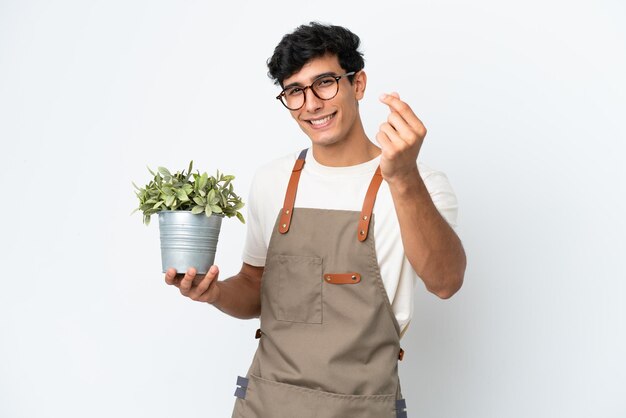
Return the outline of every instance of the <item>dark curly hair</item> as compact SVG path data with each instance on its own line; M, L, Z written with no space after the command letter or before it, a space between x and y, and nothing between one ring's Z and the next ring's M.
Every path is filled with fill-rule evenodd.
M357 50L361 42L359 37L344 27L331 25L326 25L311 21L309 25L301 25L292 32L284 36L276 47L272 56L267 60L268 70L268 75L276 85L283 85L284 80L297 72L308 62L312 59L323 56L328 53L336 55L342 68L348 72L361 70L364 66L363 54ZM349 77L351 83L353 76Z

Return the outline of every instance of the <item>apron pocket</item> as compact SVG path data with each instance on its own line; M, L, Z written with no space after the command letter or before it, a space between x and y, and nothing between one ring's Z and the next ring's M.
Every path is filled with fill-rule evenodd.
M313 256L278 255L275 258L277 279L276 297L272 302L275 306L276 319L282 321L322 324L322 258Z
M264 379L251 374L246 399L242 401L246 404L244 418L384 418L396 418L396 398L395 394L385 395L348 395L331 393Z

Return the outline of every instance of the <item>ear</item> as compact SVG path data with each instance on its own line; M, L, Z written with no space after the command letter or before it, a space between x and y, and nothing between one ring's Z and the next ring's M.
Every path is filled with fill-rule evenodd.
M367 79L366 73L362 70L354 75L353 86L355 91L355 95L357 100L361 100L364 96L364 94L366 89Z

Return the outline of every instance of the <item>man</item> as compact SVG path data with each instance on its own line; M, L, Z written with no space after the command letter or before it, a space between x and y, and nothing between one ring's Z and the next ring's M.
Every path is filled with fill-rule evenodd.
M289 418L404 417L406 412L397 372L397 363L403 353L398 343L411 318L414 285L418 275L429 291L444 299L452 296L462 285L466 262L462 244L448 222L455 223L456 201L445 175L416 162L427 129L397 93L381 95L380 101L389 108L389 116L375 136L380 148L366 137L357 104L364 96L367 81L358 37L343 27L310 23L283 37L268 62L269 74L282 89L278 98L311 141L311 148L279 159L257 170L248 201L248 231L241 272L220 282L216 265L202 278L191 268L181 280L171 268L165 279L193 300L211 303L223 312L239 318L260 317L259 346L247 376L239 378L233 417Z

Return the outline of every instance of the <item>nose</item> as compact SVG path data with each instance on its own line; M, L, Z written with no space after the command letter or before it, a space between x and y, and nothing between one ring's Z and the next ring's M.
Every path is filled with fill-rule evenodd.
M319 99L314 93L311 87L307 87L304 92L305 96L305 107L307 112L314 113L323 107L323 100Z

